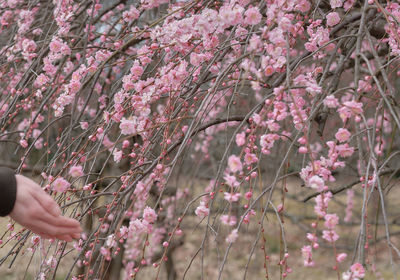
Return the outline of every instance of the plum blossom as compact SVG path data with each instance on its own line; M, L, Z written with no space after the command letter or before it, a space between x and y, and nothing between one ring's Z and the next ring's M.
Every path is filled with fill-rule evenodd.
M346 214L344 220L346 222L350 222L352 217L352 212L354 205L353 199L354 197L354 190L350 189L348 189L346 193L347 195L347 204L345 212Z
M353 264L350 268L351 272L352 272L354 277L358 277L361 278L365 277L365 270L361 263L357 263Z
M273 146L275 141L280 139L279 135L275 134L265 134L260 137L260 146L264 149L271 149Z
M123 154L122 150L116 149L114 149L113 154L113 158L116 163L119 163L121 161Z
M339 103L338 99L333 96L335 95L329 95L324 99L323 103L326 107L331 108L337 108L339 105Z
M318 216L323 217L326 215L326 210L328 206L328 204L332 196L332 192L328 192L323 194L318 195L315 199L316 204L314 207L314 211Z
M245 13L245 17L244 22L250 25L255 25L259 23L260 23L261 19L262 19L262 15L260 13L258 8L256 7L252 7L248 9L247 9Z
M233 202L237 202L241 196L241 193L232 193L224 192L224 199L231 203Z
M235 141L236 139L236 143L238 146L242 146L244 145L246 140L245 134L243 131L242 133L238 133L236 136Z
M337 133L335 134L335 138L340 142L344 142L348 141L351 135L351 134L347 129L343 128L339 128Z
M63 193L67 191L71 184L68 181L61 177L59 177L51 184L53 192L54 191L55 191Z
M209 211L210 211L208 207L206 207L206 205L204 201L201 201L199 206L196 208L195 213L199 218L204 218L209 215Z
M153 209L148 206L146 206L143 212L143 219L149 223L154 223L157 218L157 215Z
M314 188L312 189L317 189L318 191L322 191L325 185L325 184L324 180L320 177L316 175L315 175L311 177L308 182L309 187Z
M360 280L360 279L365 277L365 270L363 266L359 263L355 263L350 267L350 271L344 272L342 275L342 279L345 280Z
M314 261L312 259L312 250L311 246L307 245L308 246L303 246L301 250L304 262L304 266L309 267L315 266L314 265Z
M322 234L323 232L322 238L332 243L337 241L339 239L339 235L333 230L323 230Z
M301 1L296 1L295 9L299 10L300 12L304 13L308 12L311 7L311 5L309 1L307 0L299 0Z
M327 21L327 25L329 26L333 26L339 23L340 21L340 17L338 13L336 12L333 12L329 13L326 17Z
M242 14L244 10L244 8L237 4L233 6L234 7L226 5L220 8L219 13L219 19L223 27L226 27L239 24L243 22L243 19ZM256 17L255 19L252 20L256 20Z
M337 153L342 157L350 157L354 152L354 147L350 147L347 142L346 144L337 145L336 148Z
M330 0L330 4L332 9L338 8L342 6L343 4L343 0Z
M253 153L246 153L244 157L244 160L247 165L250 165L254 163L258 162L258 160L257 156Z
M316 235L317 234L311 233L307 233L307 238L310 242L315 243L319 240L318 239Z
M139 18L140 14L140 12L132 5L130 9L127 11L123 12L123 14L122 15L125 22L129 23L138 18Z
M21 139L19 142L19 143L23 148L27 148L28 146L28 141L27 143L26 139Z
M337 255L336 258L337 262L339 263L343 262L347 257L347 254L345 253L341 253Z
M238 187L240 184L237 180L235 176L227 174L224 177L224 179L227 185L234 188L234 187Z
M41 74L36 78L35 83L34 83L36 87L40 87L49 82L50 79L43 73Z
M135 118L131 119L122 118L121 121L120 126L119 126L121 130L121 134L125 135L129 135L136 134L136 128L137 122Z
M339 221L339 217L335 214L328 214L324 217L325 219L324 226L329 229L333 229L338 223Z
M146 228L144 224L138 219L134 219L136 220L130 221L129 226L129 232L132 233L138 234L142 233L146 231Z
M234 243L238 237L238 231L239 230L236 229L232 230L230 234L226 237L226 242L229 243Z
M69 171L69 175L71 175L73 177L79 177L83 175L83 173L82 166L80 165L74 165L76 166L72 166Z
M226 215L222 215L220 219L222 223L226 225L233 226L237 223L237 220L235 216Z
M231 172L235 173L241 171L243 167L241 161L239 157L235 155L231 155L228 159L228 167Z

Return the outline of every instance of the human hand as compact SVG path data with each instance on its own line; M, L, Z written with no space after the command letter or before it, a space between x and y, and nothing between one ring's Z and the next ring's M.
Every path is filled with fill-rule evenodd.
M80 237L82 230L78 221L74 219L61 216L61 209L51 196L46 193L39 185L32 180L22 175L16 175L17 189L16 199L14 207L9 216L21 225L44 238L55 238L69 242Z

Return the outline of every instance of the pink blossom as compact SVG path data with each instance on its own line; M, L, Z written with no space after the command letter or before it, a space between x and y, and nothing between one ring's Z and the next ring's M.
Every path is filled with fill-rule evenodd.
M337 241L339 239L339 235L333 230L323 230L323 233L322 238L332 243Z
M243 218L243 223L248 224L249 224L251 216L255 216L256 214L256 212L255 211L251 209Z
M139 234L145 232L145 227L142 222L138 219L134 219L136 220L130 221L129 226L129 232L136 234Z
M350 189L348 189L346 193L347 195L347 202L346 211L345 209L346 214L344 220L345 222L349 222L351 221L352 213L353 208L354 204L353 200L354 196L354 190Z
M361 263L356 263L354 264L350 267L350 269L354 277L358 277L361 278L365 277L365 270Z
M39 244L39 243L41 239L41 237L37 235L33 235L31 238L31 242L34 246Z
M301 250L304 262L304 266L309 267L315 266L314 265L314 263L312 259L312 250L311 246L307 245L308 246L303 246Z
M320 177L316 175L313 175L308 181L308 186L312 188L319 190L317 191L322 191L325 185L325 184L324 180Z
M315 199L316 204L314 207L314 212L319 216L324 217L326 214L326 210L328 206L328 204L332 196L332 192L328 192L323 194L318 195Z
M81 129L85 130L88 129L89 125L88 122L80 122Z
M265 134L267 135L262 135L260 138L260 146L265 149L271 149L273 146L275 141L280 139L279 135L275 134Z
M311 7L311 5L309 1L307 0L301 0L296 2L295 8L301 12L304 13L308 12Z
M144 70L142 66L141 66L137 63L135 64L131 67L130 72L132 74L132 78L135 80L136 80L143 74Z
M363 109L362 108L363 104L361 102L357 102L353 100L354 101L347 101L343 103L343 105L350 109L352 112L353 113L357 115L363 113Z
M195 213L199 218L204 218L209 215L209 211L208 206L207 208L204 201L201 201L199 206L196 208Z
M257 156L253 153L246 153L244 157L244 160L247 165L250 165L254 163L258 162L258 160Z
M248 201L249 200L251 199L253 195L252 191L249 191L245 193L245 197Z
M236 134L236 144L239 146L243 146L245 144L246 138L245 136L247 135L243 132L241 133Z
M307 233L307 238L310 242L315 243L319 240L318 239L316 235L317 234L311 233Z
M241 193L232 193L224 192L224 199L231 203L233 202L237 202L241 196Z
M40 87L49 82L49 78L44 74L43 73L41 74L37 77L35 81L35 85L36 87Z
M264 75L268 77L272 75L275 71L275 69L270 65L269 65L265 68L264 73Z
M157 218L157 215L155 211L153 211L155 210L151 208L147 206L146 206L143 212L143 216L144 220L150 223L154 223Z
M234 216L226 215L222 215L220 219L222 223L226 225L233 226L237 223L237 218Z
M279 22L279 24L278 22L280 28L285 31L289 31L292 26L291 20L287 17L286 16L282 16L281 18L280 16Z
M337 255L336 258L337 262L340 263L344 261L346 259L347 255L346 253L341 253Z
M128 119L122 118L121 122L120 123L121 134L126 135L136 134L136 119Z
M259 23L260 23L261 19L262 19L262 15L260 13L258 8L256 7L250 7L252 8L247 9L245 13L245 18L244 22L250 25L255 25Z
M239 230L235 229L227 236L226 241L228 243L234 243L238 237L238 231Z
M350 157L354 152L354 147L350 147L347 143L345 144L337 145L336 148L337 153L342 157Z
M324 217L325 219L324 226L329 229L333 229L338 223L339 221L339 217L335 214L328 214Z
M139 18L140 14L140 12L132 5L130 9L127 11L123 12L123 17L124 21L129 23L138 18Z
M110 247L115 247L117 244L115 240L115 236L114 234L110 234L109 237L108 235L105 243L107 247L112 248Z
M242 165L241 161L239 157L235 155L231 155L228 159L228 167L231 172L235 173L241 171L242 171Z
M36 51L37 46L35 42L32 40L28 39L24 39L22 42L22 44L23 52L27 54L31 53Z
M329 26L333 26L339 23L340 21L340 17L338 13L336 12L332 12L327 15L326 14L327 24Z
M243 22L242 14L244 10L244 8L237 4L234 6L224 6L220 8L219 13L219 17L220 21L222 24L222 26L226 27L239 24Z
M347 120L348 119L352 116L352 112L351 111L348 107L344 106L340 107L337 111L339 114L339 116L342 120L344 124Z
M28 147L28 143L25 139L21 139L19 142L19 143L23 148L27 148Z
M53 192L54 191L55 191L63 193L67 191L71 184L68 181L61 177L59 177L51 184Z
M352 8L352 7L356 1L357 0L349 0L345 1L345 2L343 6L344 10L347 11L351 8Z
M69 175L71 175L73 177L79 177L83 175L83 173L82 166L79 165L75 166L77 165L73 166L72 166L69 171Z
M121 161L123 154L122 150L114 149L113 154L113 158L116 163L119 163Z
M343 128L339 128L337 133L335 134L335 138L340 142L344 142L348 141L351 135L351 134L347 129Z
M300 146L302 147L299 147L298 151L300 154L304 154L308 153L308 148L304 146Z
M231 187L238 187L240 184L237 180L235 176L227 174L224 177L224 179L227 185Z
M330 0L330 4L332 9L338 8L342 6L343 4L343 0Z
M190 63L195 66L199 66L204 60L204 55L193 52L190 55Z

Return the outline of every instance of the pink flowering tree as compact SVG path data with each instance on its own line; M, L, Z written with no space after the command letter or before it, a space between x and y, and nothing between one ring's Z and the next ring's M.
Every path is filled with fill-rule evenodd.
M162 0L120 1L81 1L63 0L43 1L1 0L0 5L0 119L1 163L36 179L60 204L65 214L80 220L86 232L73 244L43 239L18 226L11 220L1 236L0 266L13 265L29 252L32 261L22 263L38 279L183 279L195 270L199 273L190 279L227 279L236 250L246 259L233 279L284 279L293 271L307 269L307 276L322 268L329 275L345 280L363 279L368 273L379 278L383 270L390 271L388 279L399 278L398 205L398 195L400 108L399 104L400 4L391 0L335 0L325 1L291 0L172 1ZM175 253L188 241L194 249L182 258L177 270ZM218 258L213 259L213 250L218 250Z

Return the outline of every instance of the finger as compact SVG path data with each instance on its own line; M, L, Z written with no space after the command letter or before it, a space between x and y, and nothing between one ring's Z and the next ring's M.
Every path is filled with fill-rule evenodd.
M33 190L32 194L42 207L46 210L52 215L56 217L60 215L61 215L61 210L59 206L55 201L53 198L40 188L37 190Z
M45 211L41 211L42 213L36 217L39 219L54 226L71 227L73 227L80 228L80 224L77 220L70 218L62 216L58 216L56 217L52 215Z
M80 233L76 233L71 235L74 239L78 239L82 236L81 235Z
M40 238L49 239L54 239L54 236L49 235L44 233L40 233L38 234L42 237Z
M72 239L71 235L64 234L66 235L57 235L56 237L57 239L69 242L72 242L73 241L73 237Z
M31 227L32 231L39 233L41 232L47 234L51 236L56 236L70 234L80 233L82 229L75 227L68 227L56 226L52 225L40 220L36 221L34 226Z

